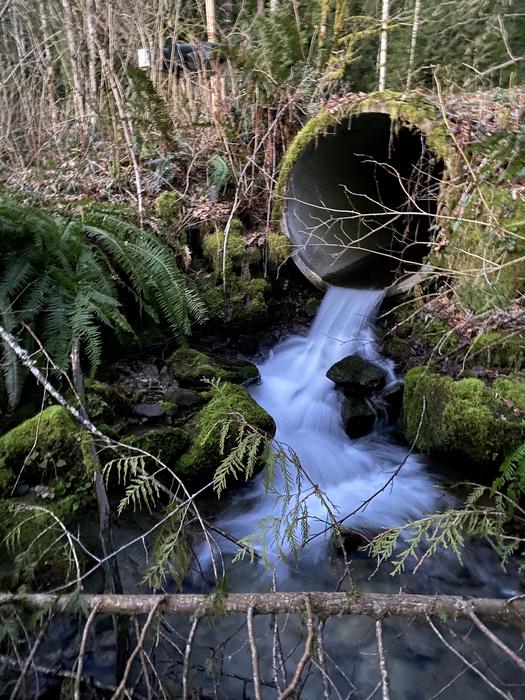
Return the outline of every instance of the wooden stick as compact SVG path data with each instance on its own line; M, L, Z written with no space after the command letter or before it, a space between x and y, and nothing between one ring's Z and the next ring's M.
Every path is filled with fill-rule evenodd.
M379 659L380 670L381 674L382 696L383 700L390 700L389 681L383 642L382 624L381 620L376 620L376 635Z
M471 611L469 616L480 630L497 646L518 665L521 670L525 672L525 660L519 656L511 649L496 635L484 625L474 612Z
M306 622L307 630L307 637L303 654L298 664L293 678L289 685L279 697L279 700L286 700L294 696L302 674L305 667L308 661L311 657L314 633L312 609L309 594L305 593L303 598L307 613L307 618Z
M377 619L392 616L419 618L435 615L446 615L449 619L470 618L471 612L486 622L503 623L521 630L525 629L525 599L472 598L447 595L418 595L401 593L393 594L371 593L351 594L343 592L276 592L272 593L231 593L220 603L225 613L247 613L249 607L253 606L254 615L289 613L304 613L306 596L309 600L313 613L325 617L333 615L364 615ZM59 595L43 593L23 594L0 592L0 606L12 605L33 609L54 606L56 612L71 612L75 611L74 600L91 610L98 603L100 613L122 615L148 614L161 598L164 602L163 609L164 613L200 616L213 612L215 603L213 596L197 594L171 594L163 596L154 594L89 594Z
M253 624L253 606L249 606L247 613L247 627L249 643L251 652L254 692L255 700L262 700L260 678L257 649L255 639Z

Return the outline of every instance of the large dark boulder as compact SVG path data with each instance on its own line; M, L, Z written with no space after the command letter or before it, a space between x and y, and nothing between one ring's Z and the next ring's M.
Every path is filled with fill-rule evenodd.
M354 393L358 393L362 395L369 395L383 388L386 382L386 374L384 370L371 362L357 355L349 355L333 365L326 374L327 377L343 389L345 394Z
M362 397L349 397L344 400L342 408L342 418L345 430L350 438L355 439L363 436L367 434L373 429L376 417L375 412L366 400Z

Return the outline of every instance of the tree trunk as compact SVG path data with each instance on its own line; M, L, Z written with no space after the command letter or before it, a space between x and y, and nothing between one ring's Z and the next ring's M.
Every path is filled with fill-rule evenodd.
M62 0L64 26L69 56L69 62L71 73L75 114L81 130L85 129L84 119L85 115L84 89L80 71L80 54L81 44L75 26L75 15L70 0Z
M111 518L111 510L104 482L98 453L91 433L86 433L85 440L90 463L87 468L93 468L93 478L98 509L99 521L99 536L103 557L106 558L114 552ZM73 383L80 405L80 413L85 420L90 420L87 411L84 381L80 359L80 347L76 341L70 355ZM116 642L116 676L119 681L125 667L129 646L128 640L127 625L113 617ZM117 558L113 556L104 562L103 567L105 583L104 590L111 595L122 594L123 590L118 565Z
M379 91L385 90L386 80L387 49L388 39L388 27L390 4L389 0L382 0L381 32L380 39L379 62L379 80L378 87Z
M410 91L411 85L412 75L414 67L418 33L419 32L421 8L421 0L415 0L414 10L414 14L409 60L406 85L406 91Z
M205 0L206 23L207 27L207 38L208 42L215 43L217 42L217 34L216 13L215 0Z
M91 132L91 136L93 136L96 126L98 114L98 86L96 66L97 66L97 42L96 19L96 5L95 0L86 0L84 8L84 13L86 40L88 52L88 76L89 80L88 87L89 100L88 100L90 112L89 119Z
M434 615L451 619L462 618L471 619L472 614L486 622L506 624L521 630L525 629L525 599L518 597L507 599L485 598L474 598L446 595L430 595L366 593L328 592L276 592L272 593L231 593L220 601L221 614L234 613L247 613L251 607L254 615L304 613L308 602L313 613L323 617L335 615L362 615L377 619L392 616L425 619ZM81 594L61 595L42 593L29 594L0 593L0 605L18 605L31 609L50 607L57 612L77 612L79 603L91 611L96 605L98 613L129 616L148 613L158 607L161 614L180 614L190 617L216 614L218 604L214 596L197 594L168 594L163 596L154 594L112 595Z
M111 510L105 487L98 453L91 434L86 433L87 450L91 464L94 468L93 476L99 517L99 534L103 556L107 558L114 550L112 537L111 516ZM74 346L70 355L74 387L80 403L80 413L85 420L89 420L86 404L84 381L80 360L80 351L78 341ZM106 581L105 590L109 593L122 593L122 588L116 557L112 557L104 566Z
M53 77L53 54L52 50L53 44L52 33L49 26L48 10L45 4L44 0L39 0L38 5L38 10L40 26L40 30L42 34L42 49L44 68L44 89L46 93L51 121L51 130L53 131L58 128L58 117L55 87Z

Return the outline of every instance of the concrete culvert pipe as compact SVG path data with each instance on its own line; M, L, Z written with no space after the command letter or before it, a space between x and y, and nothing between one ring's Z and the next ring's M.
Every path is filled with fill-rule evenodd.
M283 230L294 247L294 259L302 271L317 285L336 284L355 286L386 286L402 273L415 272L429 249L428 244L433 235L440 185L444 171L444 160L431 147L428 136L434 123L420 110L412 110L421 123L400 116L400 100L368 100L333 114L326 112L311 120L296 137L283 161L278 189Z

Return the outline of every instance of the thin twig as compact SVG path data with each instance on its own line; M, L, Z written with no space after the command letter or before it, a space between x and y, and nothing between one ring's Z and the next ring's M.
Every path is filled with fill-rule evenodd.
M519 656L511 649L480 620L474 612L470 612L469 616L480 630L497 646L518 665L521 670L525 672L525 660Z
M247 629L252 661L252 667L254 690L255 700L262 700L259 668L258 663L258 657L253 626L253 606L249 606L247 613Z
M193 642L200 618L196 616L193 619L191 628L187 639L184 656L182 683L182 700L187 700L188 696L188 679L190 664L190 656Z
M304 599L307 616L306 624L307 630L307 637L303 654L298 664L293 678L291 682L284 692L279 696L279 700L285 700L293 696L301 677L303 671L307 663L311 656L314 633L313 617L311 603L308 595L305 595Z
M382 694L383 700L390 700L389 681L383 642L383 637L382 624L381 620L377 620L375 626L380 669L381 675Z
M453 653L457 657L473 672L477 675L491 688L499 695L507 700L514 700L513 696L508 692L505 692L491 682L489 678L484 674L446 640L433 623L429 616L427 619L428 623L433 631L447 649Z
M76 673L74 689L74 700L80 700L80 688L82 677L83 668L89 630L100 606L100 601L91 610L86 622L83 632L79 651L77 673Z
M124 672L123 677L120 683L112 697L111 700L117 700L125 690L126 684L133 664L136 657L143 647L146 635L153 619L163 601L162 596L151 609L144 625L142 629L140 637L135 648L128 659Z

